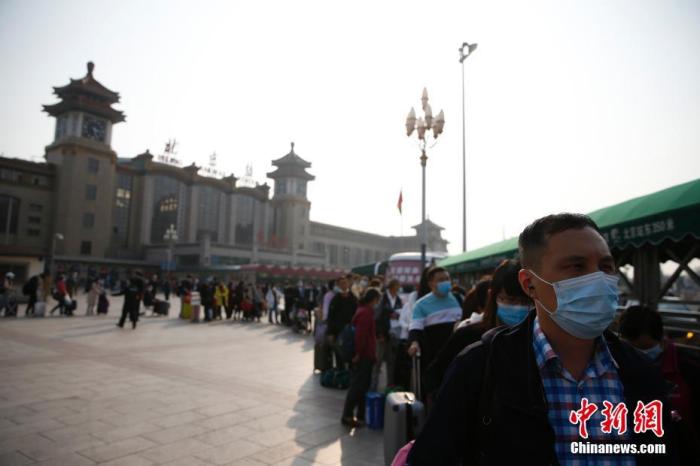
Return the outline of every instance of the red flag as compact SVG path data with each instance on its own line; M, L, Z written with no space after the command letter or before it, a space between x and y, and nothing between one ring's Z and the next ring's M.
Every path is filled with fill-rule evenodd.
M402 206L403 200L402 191L401 189L397 205L397 207L400 213L402 214Z

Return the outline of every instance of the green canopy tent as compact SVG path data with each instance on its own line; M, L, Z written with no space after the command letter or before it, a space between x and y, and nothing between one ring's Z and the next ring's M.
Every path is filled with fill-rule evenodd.
M591 212L589 216L598 224L603 235L609 244L619 267L629 264L634 266L634 277L632 281L622 273L623 278L637 299L641 302L655 307L666 295L683 271L700 286L700 278L688 265L691 260L700 256L700 178L692 181ZM506 240L444 259L439 264L454 274L464 274L473 277L491 271L501 260L517 257L517 237ZM670 259L679 264L676 270L665 282L661 284L660 264Z
M375 262L356 266L351 269L351 273L359 275L368 277L372 277L377 275L381 275L385 274L388 264L387 260L380 262Z

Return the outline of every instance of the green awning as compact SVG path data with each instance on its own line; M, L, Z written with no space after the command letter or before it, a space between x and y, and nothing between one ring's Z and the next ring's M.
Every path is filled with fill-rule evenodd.
M378 274L384 274L386 270L388 262L384 261L385 262L375 262L368 264L360 265L352 268L351 271L352 273L363 276L370 277L374 276Z
M483 270L487 270L495 268L503 259L509 259L514 258L517 254L517 238L511 238L503 241L447 258L438 262L438 265L446 268L453 273L462 273Z
M693 181L674 186L648 195L636 198L592 212L590 216L598 225L611 248L622 249L635 248L647 243L655 245L667 240L679 241L689 235L700 240L700 178Z
M598 225L611 248L619 250L638 247L644 244L658 244L666 240L679 241L687 237L700 238L700 179L698 179L595 211L588 214ZM517 237L447 258L437 263L453 273L461 273L494 269L502 259L517 257Z

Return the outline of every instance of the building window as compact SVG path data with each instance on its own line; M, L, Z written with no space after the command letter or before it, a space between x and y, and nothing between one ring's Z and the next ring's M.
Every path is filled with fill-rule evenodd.
M30 216L28 218L28 223L31 224L41 224L41 219L40 217Z
M40 236L40 230L36 229L27 229L26 232L27 232L27 236L34 237Z
M297 194L302 196L306 196L306 181L300 180L298 180L297 187Z
M163 237L167 229L172 225L179 231L181 224L179 220L186 210L186 186L176 179L159 175L154 177L154 189L153 197L155 201L153 208L153 218L151 226L151 243L161 243L164 241Z
M88 200L96 200L97 189L97 185L86 185L86 190L85 199Z
M92 251L91 252L92 246L92 245L91 241L82 241L80 247L80 254L83 255L91 255Z
M343 247L342 254L342 259L341 264L345 266L349 265L350 263L351 255L351 251L349 247Z
M17 234L18 217L20 202L18 198L5 195L0 195L0 234L6 233L13 234Z
M275 181L275 195L283 195L287 193L287 180L285 179L279 179Z
M42 212L43 210L43 206L39 204L29 204L29 211L34 212Z
M56 141L66 135L68 128L68 119L67 115L63 115L58 117L56 121L56 126L55 137Z
M93 158L89 158L87 159L88 167L88 172L91 173L98 173L99 169L99 160Z
M236 216L235 221L235 242L240 245L253 245L254 234L253 230L254 226L254 220L257 210L258 201L253 197L245 195L235 195L234 198Z
M217 189L207 186L201 186L199 189L198 201L199 207L197 213L197 236L200 237L205 234L208 233L212 242L218 242L218 229L219 215L222 193Z
M49 184L49 180L46 176L36 175L32 177L32 184L35 186L48 186Z
M112 221L113 225L113 241L117 246L127 246L130 213L132 184L132 177L126 174L118 173L116 183L115 198L115 202Z
M368 263L372 262L372 251L368 250L365 250L364 253L364 263Z
M94 214L92 213L84 213L83 218L83 228L92 228L94 225Z
M19 171L8 169L0 169L0 179L8 181L19 181L21 177L21 173Z
M338 247L339 246L331 244L333 245L329 245L329 263L332 265L337 265L338 263Z

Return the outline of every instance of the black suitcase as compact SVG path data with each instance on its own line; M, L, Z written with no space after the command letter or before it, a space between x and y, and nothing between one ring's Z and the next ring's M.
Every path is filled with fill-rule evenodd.
M169 312L170 303L166 301L162 301L158 300L159 301L155 301L153 309L154 314L168 316Z
M316 343L314 346L314 371L318 371L323 372L331 368L332 364L331 355L326 344L324 343Z

